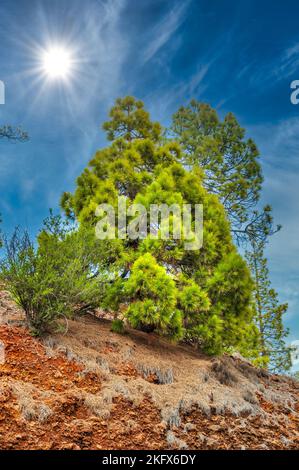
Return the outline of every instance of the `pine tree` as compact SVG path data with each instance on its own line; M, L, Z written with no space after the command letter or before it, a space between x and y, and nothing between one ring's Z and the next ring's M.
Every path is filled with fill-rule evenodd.
M107 133L107 139L113 141L119 138L123 138L125 140L130 141L137 138L150 138L155 141L160 138L162 128L158 122L153 122L150 120L149 113L144 109L144 105L142 101L138 100L131 96L127 96L124 98L118 98L109 113L110 121L105 122L102 127Z
M264 364L268 362L273 370L287 370L290 365L290 350L285 347L284 340L287 334L283 327L282 317L287 309L287 305L279 304L277 293L270 287L269 274L266 261L263 257L263 247L269 236L280 230L281 226L274 226L271 208L268 204L262 211L257 209L263 180L257 147L251 139L245 140L245 132L231 113L227 114L222 122L215 111L209 105L193 100L188 106L180 108L173 118L171 132L179 141L185 151L185 166L193 168L199 165L204 171L203 184L208 191L217 195L224 206L230 220L233 234L236 241L253 247L247 256L255 282L255 307L257 314L257 325L260 332L260 357L259 362Z
M251 307L252 280L245 262L237 252L232 240L229 223L223 206L215 194L210 194L203 186L203 172L199 167L187 168L182 163L185 159L179 143L162 139L160 124L152 122L142 103L130 97L117 100L110 113L110 120L103 125L112 143L109 147L99 150L78 179L74 194L66 193L62 196L62 206L68 215L76 219L81 226L97 225L96 207L103 202L112 205L118 218L118 197L126 197L126 205L141 204L149 211L151 204L177 204L180 208L186 203L192 205L203 204L204 209L203 248L190 251L185 249L184 238L153 239L146 235L143 239L126 239L108 240L112 245L117 243L117 253L109 266L109 279L101 305L116 312L120 311L132 326L148 331L155 330L160 333L175 338L184 338L200 345L209 353L219 352L232 347L244 351L250 351L256 337L256 329L252 321L253 311ZM161 234L165 228L158 221L156 229ZM192 213L192 231L196 221ZM176 218L171 215L172 224Z
M258 240L267 235L264 231L269 224L269 218L271 218L271 209L268 204L262 211L257 211L256 207L259 200L263 179L257 146L252 139L245 139L245 131L239 124L236 118L232 113L228 113L221 122L217 113L210 105L192 100L189 105L180 108L174 115L170 132L181 144L185 152L185 165L193 167L199 165L204 171L203 185L208 191L217 195L224 206L230 219L235 240L239 243L247 242L253 236Z
M19 127L13 127L9 125L5 125L1 127L0 128L0 139L4 139L5 138L12 141L25 142L28 140L28 134Z
M277 373L289 370L291 366L291 348L286 346L285 339L288 334L288 330L283 327L283 317L288 308L288 304L280 304L277 292L271 287L271 283L269 279L269 271L267 265L267 260L264 255L264 248L265 244L261 242L256 243L253 239L252 244L252 250L246 252L246 257L249 265L252 271L255 285L254 289L256 316L256 322L259 332L259 358L256 362L264 367L268 367L273 372Z

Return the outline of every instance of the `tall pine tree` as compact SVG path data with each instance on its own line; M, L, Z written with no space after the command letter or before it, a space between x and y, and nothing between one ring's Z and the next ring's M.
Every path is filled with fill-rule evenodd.
M256 240L260 239L269 234L265 231L271 218L271 209L268 204L262 211L257 211L263 179L257 146L252 139L246 139L245 130L241 127L233 113L228 113L221 122L216 111L208 104L193 100L186 106L182 107L174 114L170 133L183 147L185 159L184 164L189 167L199 166L204 172L203 185L208 191L217 195L224 206L230 220L235 240L239 243L246 243L253 235Z
M269 368L271 372L280 373L289 370L291 366L291 348L286 346L285 339L288 334L288 330L283 327L283 316L286 312L288 308L288 303L280 304L277 292L271 287L271 283L269 279L269 272L267 264L267 260L264 254L265 242L257 242L253 240L251 244L252 249L246 252L246 257L254 278L254 287L256 318L256 322L259 332L259 358L256 362L261 366Z
M255 306L257 318L257 325L260 332L260 355L259 362L265 365L269 362L269 367L276 371L288 370L290 366L290 350L285 345L284 340L288 333L283 326L282 318L287 308L287 304L279 304L277 293L271 288L266 260L263 255L263 248L269 236L280 230L281 226L274 226L270 205L266 205L262 211L257 209L263 180L258 150L252 139L245 139L245 133L232 113L228 113L221 122L216 112L210 105L192 100L189 105L182 107L174 114L171 132L178 140L185 151L185 166L190 168L198 166L204 171L203 184L209 192L216 194L224 206L231 222L232 231L237 242L253 249L247 253L247 257L255 283Z
M121 314L132 326L148 331L155 331L173 338L183 338L198 344L209 353L218 353L226 349L235 348L243 353L252 349L256 336L256 328L252 321L253 313L251 306L252 282L248 268L234 246L230 231L230 225L223 206L215 194L210 194L202 185L203 174L201 168L185 168L182 163L185 159L180 146L177 142L165 141L161 136L161 126L151 120L142 103L130 96L117 100L110 112L110 119L103 126L111 143L108 147L99 150L78 179L74 194L65 193L62 198L62 206L67 214L75 218L80 225L97 226L96 208L103 202L112 205L118 218L118 197L123 196L127 205L140 204L149 213L153 204L170 206L175 204L182 208L184 204L194 205L202 204L204 208L203 247L190 251L185 248L185 239L172 237L152 239L149 235L138 239L127 238L118 240L118 252L109 265L109 280L103 300L103 306ZM157 221L157 233L163 232L162 223ZM191 230L194 231L195 217L193 212ZM131 213L130 222L134 221L135 215ZM148 221L148 229L152 228L152 222ZM117 241L112 239L111 245Z

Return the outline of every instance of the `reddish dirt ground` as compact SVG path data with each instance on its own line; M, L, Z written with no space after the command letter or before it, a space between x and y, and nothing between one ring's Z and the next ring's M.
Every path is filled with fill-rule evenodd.
M55 335L47 342L42 342L30 336L24 327L0 324L0 340L4 348L5 356L0 364L0 449L7 449L196 449L299 449L299 387L293 379L263 373L239 359L224 358L225 370L236 375L232 383L220 384L211 367L213 359L204 357L187 348L168 345L153 337L149 343L146 336L132 332L122 337L110 332L109 322L91 318L72 322L68 334L64 336ZM163 384L160 372L167 370L172 366L173 376ZM144 364L150 364L145 375L143 375ZM226 399L231 408L222 406Z
M98 392L101 388L99 377L88 373L80 376L82 366L71 361L67 361L63 356L56 358L49 358L45 353L43 346L36 340L29 336L23 328L0 326L0 339L5 345L5 364L0 366L1 391L0 396L0 448L5 449L99 449L110 448L119 449L133 447L137 449L142 449L150 447L162 448L165 441L163 427L160 423L159 413L152 405L149 399L145 397L140 406L135 407L129 402L120 398L115 399L109 419L102 419L91 415L79 396L80 389L84 389L92 393ZM45 423L37 420L27 421L20 413L17 400L12 391L10 385L11 379L32 384L38 389L33 399L39 399L39 391L47 391L54 392L45 402L52 407L54 412ZM131 422L138 423L133 430L127 424Z

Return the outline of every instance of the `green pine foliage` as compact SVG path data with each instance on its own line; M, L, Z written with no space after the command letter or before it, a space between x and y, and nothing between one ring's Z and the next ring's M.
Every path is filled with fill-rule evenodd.
M149 235L141 239L126 239L106 240L115 256L107 267L109 274L101 304L105 308L122 313L133 327L148 331L155 331L174 339L184 339L197 344L210 353L218 353L231 347L251 352L256 331L252 321L253 312L251 304L252 281L246 263L237 252L232 240L229 220L218 196L208 192L203 183L204 173L197 165L189 169L183 164L187 157L177 142L166 141L162 138L161 126L152 122L142 103L131 97L117 100L110 113L110 121L103 124L112 145L97 152L79 178L74 193L64 193L61 203L67 215L78 221L81 227L95 227L97 223L96 208L101 203L110 203L119 218L117 202L119 196L125 196L127 205L134 203L143 205L149 210L151 204L177 204L181 207L185 204L204 204L204 241L202 249L186 250L184 244L188 237L186 233L181 239L150 239ZM177 224L176 215L171 214L171 231ZM157 233L163 235L165 227L158 223ZM193 231L195 222L193 216L192 223ZM130 221L134 223L134 214Z
M164 334L170 333L172 337L180 338L182 335L182 328L181 313L176 308L176 286L174 280L167 273L165 268L157 263L156 259L149 253L139 256L132 266L131 274L124 287L124 294L128 304L128 308L126 315L129 322L133 327L148 331L158 331Z
M283 318L288 308L288 304L280 304L277 293L271 286L267 264L267 260L264 256L264 244L253 242L251 251L246 252L246 257L253 273L256 316L256 322L259 332L259 356L255 363L264 367L268 367L272 372L279 373L289 370L291 367L291 348L285 345L285 340L288 334L288 330L283 327Z
M255 207L260 195L261 185L263 180L258 159L259 153L255 144L251 139L245 140L245 132L232 113L228 113L222 122L215 111L210 105L192 100L190 104L180 109L173 115L172 132L182 145L186 155L185 161L187 165L198 165L205 171L204 186L211 192L217 194L223 204L233 224L238 226L247 221L250 210Z
M189 105L182 107L174 114L170 133L181 145L184 151L184 164L189 167L199 166L203 171L204 177L202 183L209 193L216 194L224 206L230 221L234 238L238 244L247 244L250 239L260 240L269 235L278 231L281 227L272 228L271 233L267 230L272 223L271 208L268 204L261 210L257 210L257 205L259 201L263 179L257 146L252 139L246 139L245 130L241 127L233 113L228 113L221 122L217 113L210 105L192 100Z
M116 99L115 106L112 107L109 114L110 120L103 124L103 128L107 133L107 139L113 141L119 138L123 138L128 141L138 138L148 138L156 142L160 137L162 128L158 122L153 122L150 120L149 113L144 109L144 105L142 101L138 100L131 96L126 96L128 97Z
M111 324L111 331L115 333L123 335L124 333L125 335L125 327L124 322L120 319L114 319Z
M202 184L209 192L217 195L224 206L231 224L234 239L239 243L254 247L247 257L255 282L255 307L257 318L256 325L259 331L260 339L257 344L256 331L252 331L250 335L254 341L250 349L256 353L259 349L259 363L266 365L268 362L273 370L288 370L290 366L290 352L284 343L287 333L283 326L282 318L287 309L287 305L279 305L277 294L270 286L268 278L269 274L261 248L266 242L269 236L280 230L281 226L274 226L270 205L265 206L262 211L257 209L263 180L257 147L253 141L245 138L245 133L232 113L228 113L221 122L216 112L210 105L192 100L190 104L181 108L174 114L171 129L171 133L181 144L185 154L184 165L189 168L194 168L198 166L203 170ZM228 297L222 298L222 304L233 296L238 295L233 286L233 279L229 279L232 289ZM239 297L239 301L235 305L241 305L243 299L247 297L243 290ZM219 284L219 290L223 289L226 283L224 277ZM234 312L231 319L232 329L237 316ZM234 260L233 264L237 268L238 263ZM239 325L235 323L236 331Z

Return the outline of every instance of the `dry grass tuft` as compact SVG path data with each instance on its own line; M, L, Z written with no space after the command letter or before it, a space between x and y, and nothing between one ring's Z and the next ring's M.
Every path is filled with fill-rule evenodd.
M178 408L165 408L161 410L162 421L166 424L167 427L171 429L177 427L179 427L181 424L180 409Z
M227 364L220 360L218 360L213 363L211 367L211 370L214 376L219 382L220 384L228 386L232 386L236 384L238 380L236 376L231 370L229 366Z
M190 422L187 422L184 427L183 432L186 433L187 433L196 429L196 425Z
M93 415L100 417L104 419L109 419L110 415L110 406L112 402L113 397L112 396L108 397L107 395L105 396L99 394L95 395L91 394L86 394L85 398L84 399L84 404Z
M23 417L27 421L39 421L41 424L47 421L53 413L52 409L42 401L36 399L32 394L33 387L23 384L15 382L11 386L12 393L15 395L18 403L19 410Z
M187 444L182 440L177 438L172 431L168 431L166 437L167 442L170 447L175 449L182 450L187 450L188 448Z
M100 366L101 370L106 371L104 372L110 373L110 369L108 361L100 356L97 356L96 359L96 363Z
M144 365L145 364L138 364L137 367L137 371L141 374L142 374L144 378L148 379L150 377L156 377L156 383L161 384L159 385L171 384L174 382L173 371L172 367L165 370L162 370L160 367Z
M254 393L250 390L246 390L243 394L243 399L247 402L253 405L257 405L258 403L258 401Z

